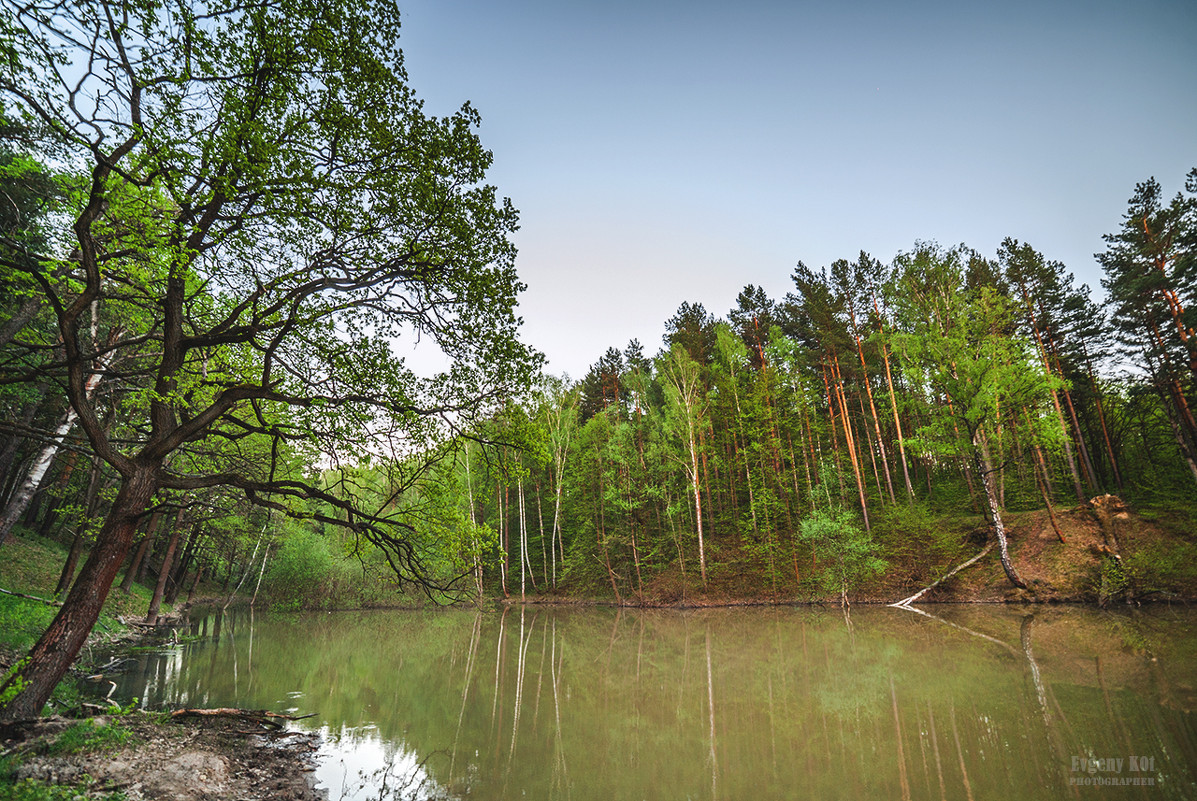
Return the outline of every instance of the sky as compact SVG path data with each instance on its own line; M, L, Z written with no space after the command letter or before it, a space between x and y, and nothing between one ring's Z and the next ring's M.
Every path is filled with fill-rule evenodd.
M724 317L745 284L761 286L776 300L793 289L790 277L799 260L814 269L865 251L887 263L920 240L967 245L990 256L1007 236L1027 242L1102 294L1094 253L1104 249L1102 235L1117 230L1136 183L1154 176L1171 197L1197 162L1197 1L1177 0L1054 2L820 2L669 0L582 2L563 0L411 0L403 4L402 44L411 85L432 115L450 114L467 101L482 114L481 141L495 155L489 181L521 211L517 267L527 289L519 302L525 340L547 356L547 372L581 378L608 347L623 348L635 337L650 356L660 348L666 322L686 300Z

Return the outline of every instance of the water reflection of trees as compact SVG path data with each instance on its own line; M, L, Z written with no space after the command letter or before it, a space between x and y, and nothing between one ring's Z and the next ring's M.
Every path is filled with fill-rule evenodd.
M1072 754L1187 753L1188 713L1161 706L1150 667L1126 660L1105 662L1075 656L1073 639L1089 647L1092 630L1068 635L1061 618L963 610L929 620L897 610L856 610L850 630L838 615L811 610L694 611L573 611L529 607L496 614L450 611L436 615L372 613L223 622L219 636L188 645L185 659L156 664L151 684L164 700L205 696L206 703L317 711L347 747L364 727L398 753L417 757L437 793L484 798L681 797L702 798L783 797L1056 797L1065 791Z

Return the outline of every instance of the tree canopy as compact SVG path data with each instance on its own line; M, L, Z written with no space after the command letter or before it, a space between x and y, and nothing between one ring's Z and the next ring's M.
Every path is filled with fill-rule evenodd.
M23 259L2 251L5 272L27 277L51 314L51 325L16 336L5 354L6 382L60 386L90 448L120 475L120 491L76 588L15 681L27 686L3 712L7 715L35 712L83 641L154 492L228 485L285 513L311 513L303 501L317 497L331 510L325 516L383 549L399 577L430 583L411 530L390 502L421 471L430 446L527 382L538 360L517 338L514 208L483 181L492 159L474 133L480 116L468 106L445 118L426 116L404 73L397 4L384 0L365 2L79 2L7 7L0 19L0 45L8 55L0 79L3 100L42 128L47 151L82 179L70 198L69 242L29 255L38 242L26 237ZM364 494L332 493L284 464L294 451L334 463L366 453L397 455L408 470L375 506ZM438 347L451 367L431 378L417 377L396 354L395 343L419 339ZM121 388L122 426L109 425L95 389L100 382Z

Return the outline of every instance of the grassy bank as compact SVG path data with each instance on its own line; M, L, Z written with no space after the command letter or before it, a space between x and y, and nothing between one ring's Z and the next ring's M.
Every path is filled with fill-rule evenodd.
M0 667L7 670L35 643L57 613L58 607L52 596L67 555L65 549L55 542L31 536L16 536L8 539L0 553L0 589L43 599L47 602L0 593ZM152 594L150 590L135 583L129 594L114 588L107 598L89 643L79 659L84 666L88 663L94 647L131 635L129 629L120 619L143 617L147 612ZM81 694L69 673L53 694L47 712L64 713L78 706ZM163 614L170 613L170 608L164 605Z

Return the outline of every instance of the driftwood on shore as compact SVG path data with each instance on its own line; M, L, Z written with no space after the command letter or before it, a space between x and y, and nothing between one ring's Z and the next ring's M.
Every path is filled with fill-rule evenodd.
M284 721L295 721L313 717L316 713L312 713L296 716L262 710L250 710L235 708L183 708L171 712L171 718L177 720L187 717L197 717L206 718L223 717L241 720L257 724L270 729L282 729Z

